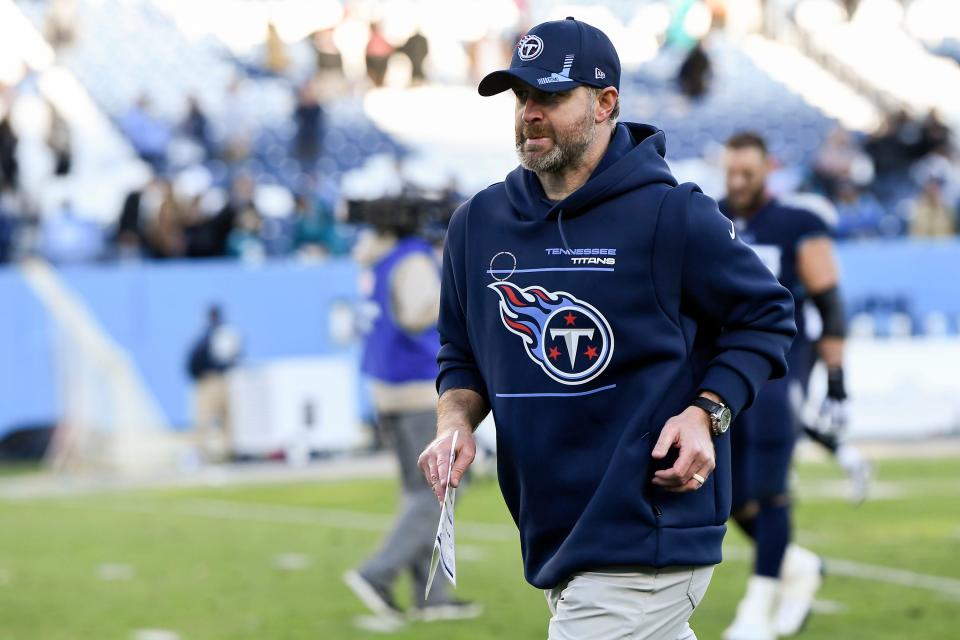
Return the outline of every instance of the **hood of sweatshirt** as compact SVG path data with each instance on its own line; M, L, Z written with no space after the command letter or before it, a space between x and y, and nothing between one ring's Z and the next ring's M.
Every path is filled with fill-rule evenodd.
M677 184L665 159L665 135L663 131L650 125L633 123L618 123L614 129L608 149L586 183L561 201L549 201L538 178L534 172L519 166L509 173L505 181L507 199L520 216L533 220L555 219L561 211L564 219L572 218L602 202L653 183L660 183L672 186Z

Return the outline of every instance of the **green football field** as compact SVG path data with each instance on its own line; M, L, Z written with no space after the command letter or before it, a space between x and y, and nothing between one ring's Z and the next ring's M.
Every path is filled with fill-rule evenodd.
M386 480L143 491L65 499L0 500L0 640L120 639L339 639L389 637L356 628L366 612L340 582L340 575L373 551L395 505L396 485ZM796 529L800 540L826 557L830 573L819 595L818 611L800 637L812 639L960 638L960 482L956 459L881 461L875 500L854 508L837 493L844 488L838 472L828 464L806 464L798 467ZM457 638L544 639L547 615L543 594L523 582L516 534L492 480L479 480L457 498L459 596L483 603L485 615L470 622L411 623L391 637L435 639ZM750 567L745 539L731 531L722 564L692 622L701 640L717 638L732 614ZM403 582L398 596L409 601L409 583Z

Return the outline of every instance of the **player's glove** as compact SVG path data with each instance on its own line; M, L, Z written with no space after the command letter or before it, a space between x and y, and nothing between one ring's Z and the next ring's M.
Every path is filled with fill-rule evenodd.
M826 398L821 406L817 421L817 430L824 434L828 434L839 437L844 433L848 422L847 395L845 389L843 369L840 367L828 369L828 382Z

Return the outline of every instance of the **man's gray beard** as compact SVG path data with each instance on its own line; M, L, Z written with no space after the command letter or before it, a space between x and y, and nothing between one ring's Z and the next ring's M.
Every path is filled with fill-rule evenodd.
M520 163L523 167L536 173L557 173L580 164L584 154L592 142L596 131L596 124L593 112L588 112L581 124L567 139L557 136L554 140L554 146L546 153L537 157L528 157L527 153L523 151L523 143L518 139L516 145L516 150Z

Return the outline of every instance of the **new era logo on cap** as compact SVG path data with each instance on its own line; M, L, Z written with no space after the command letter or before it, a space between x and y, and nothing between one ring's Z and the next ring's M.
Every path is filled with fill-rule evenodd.
M543 91L553 92L568 91L582 84L601 88L611 86L619 89L620 71L620 62L616 51L608 37L597 28L572 18L542 23L533 27L517 44L509 68L488 74L480 83L478 90L481 95L490 96L509 89L518 81Z

